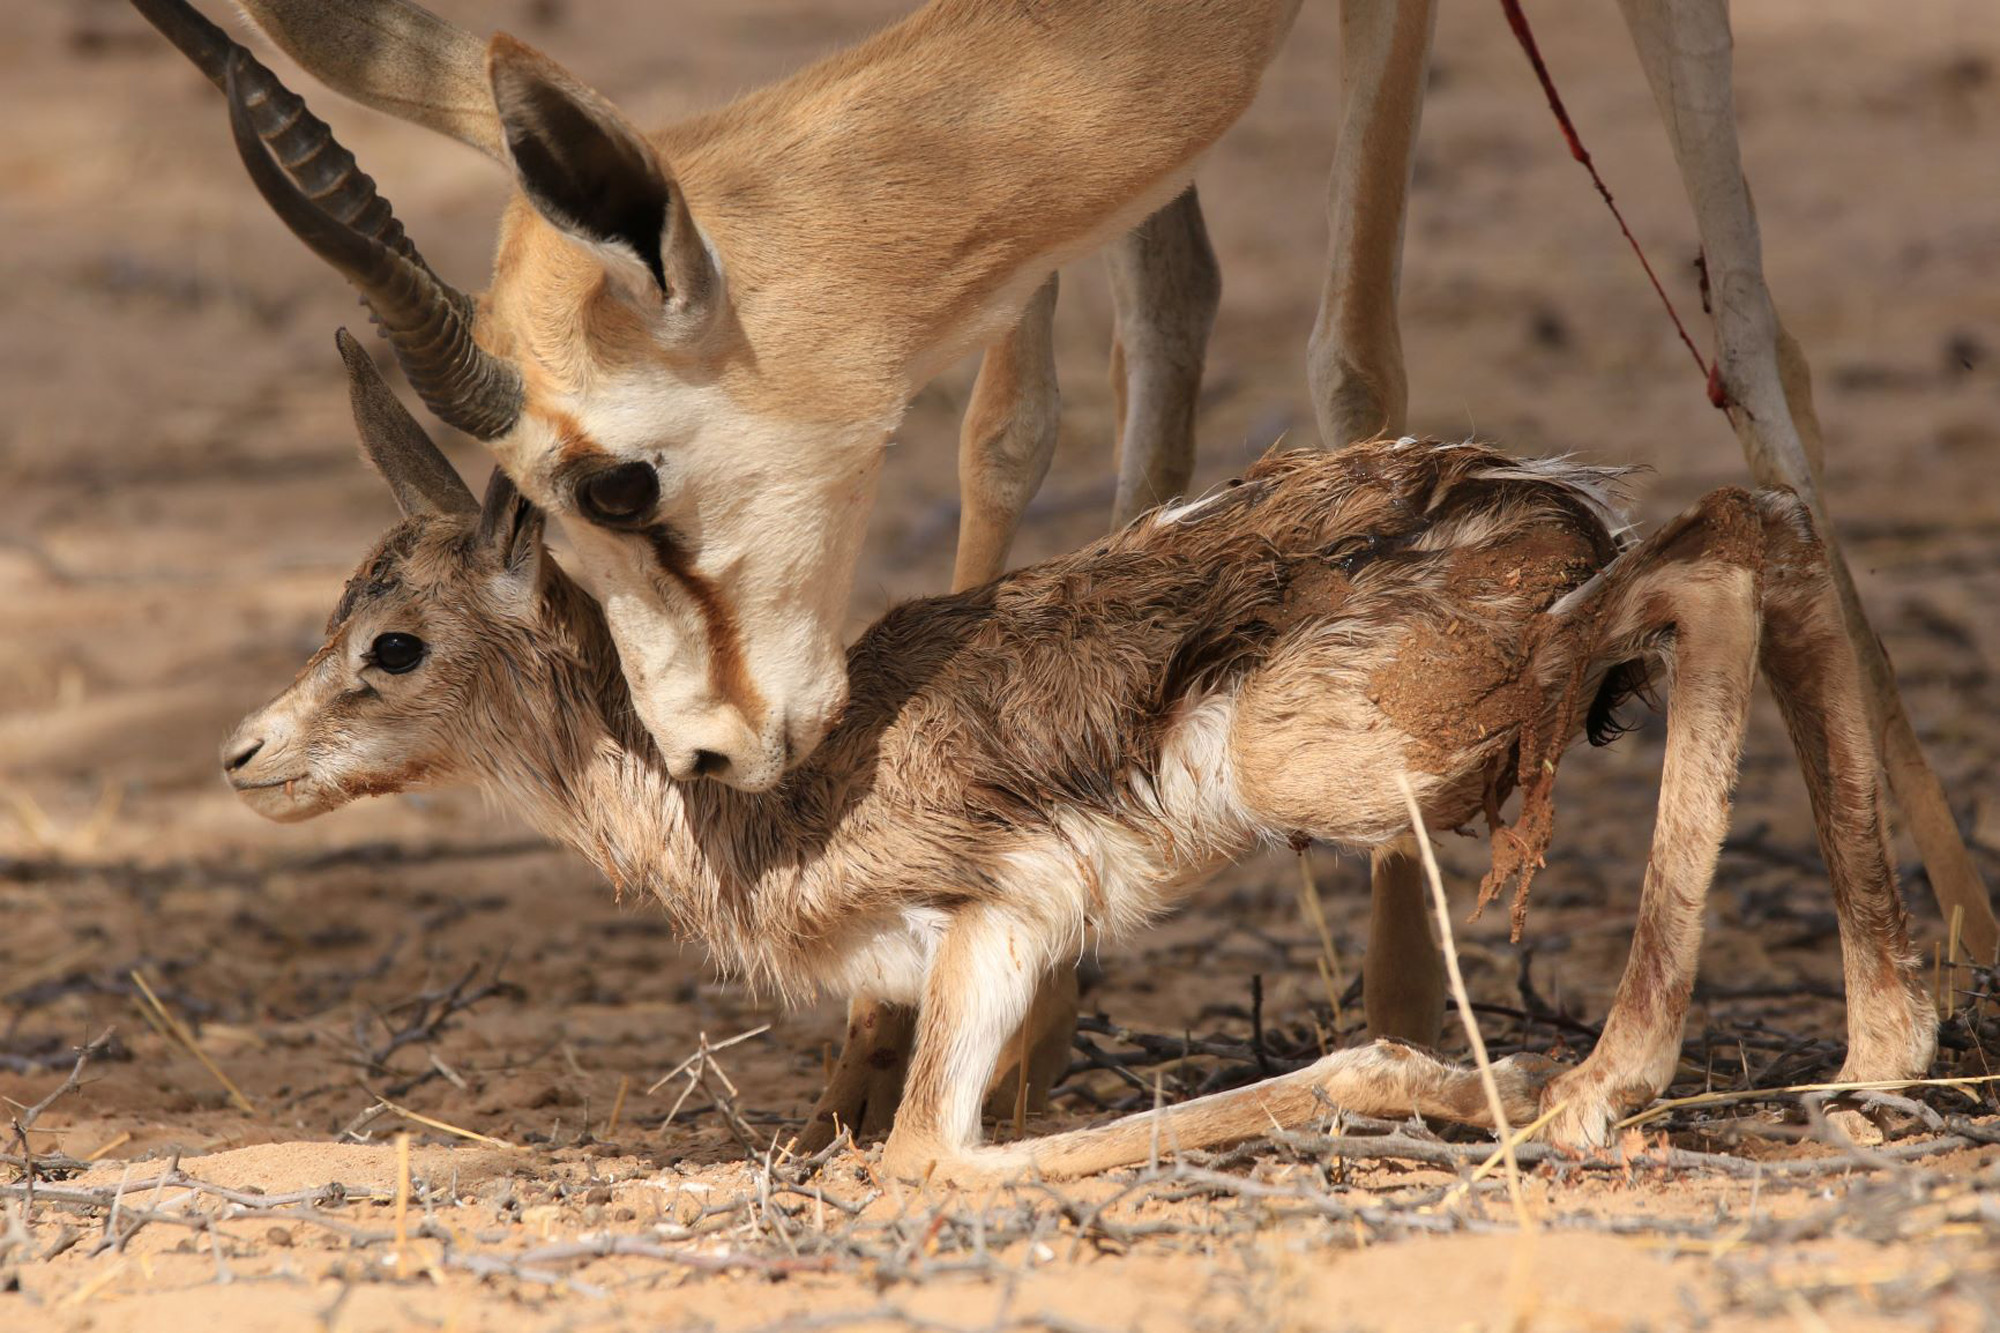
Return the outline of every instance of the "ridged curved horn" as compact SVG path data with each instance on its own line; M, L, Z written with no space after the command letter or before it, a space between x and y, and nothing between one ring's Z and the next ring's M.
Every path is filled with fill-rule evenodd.
M349 280L359 291L388 338L414 390L441 419L478 438L488 441L506 433L519 417L524 392L516 368L481 349L471 337L472 303L436 276L422 260L345 223L319 206L273 161L256 129L256 116L240 74L246 55L232 55L225 69L225 86L237 148L255 185L276 214L300 240Z
M409 240L388 203L323 121L246 49L182 0L132 0L136 8L225 92L238 151L261 195L293 232L356 287L390 341L413 388L439 418L476 437L490 441L509 430L519 416L523 393L516 368L484 351L472 338L472 302L436 275Z
M359 169L353 155L333 138L330 128L243 46L182 0L131 0L137 10L189 57L219 90L224 90L231 58L240 58L238 77L252 107L256 133L319 206L345 224L422 263L386 200L377 195L373 180Z

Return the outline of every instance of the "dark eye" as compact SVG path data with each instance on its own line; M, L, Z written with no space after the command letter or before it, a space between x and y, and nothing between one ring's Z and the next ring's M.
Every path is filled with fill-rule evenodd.
M603 470L584 479L577 487L578 501L586 516L600 522L627 523L645 517L657 503L659 492L658 478L653 468L645 463L629 463Z
M412 634L391 632L380 635L372 642L369 654L371 664L392 674L406 674L420 664L425 656L426 648L424 641Z

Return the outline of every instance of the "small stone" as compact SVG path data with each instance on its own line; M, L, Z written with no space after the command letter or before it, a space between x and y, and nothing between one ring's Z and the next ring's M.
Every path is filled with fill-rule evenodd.
M285 1248L291 1248L294 1243L293 1235L288 1228L281 1226L271 1226L266 1233L266 1240L273 1245Z

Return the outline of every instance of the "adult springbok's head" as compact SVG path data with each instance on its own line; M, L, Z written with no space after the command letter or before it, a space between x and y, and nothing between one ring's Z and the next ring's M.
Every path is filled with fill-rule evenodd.
M248 805L267 817L286 822L311 818L362 796L470 782L507 788L534 812L558 797L567 772L624 709L624 694L592 604L545 555L540 515L496 468L482 505L391 392L359 345L343 331L340 336L362 448L391 487L403 516L357 567L328 623L325 641L286 691L241 722L221 748L224 773Z
M518 186L502 224L492 287L475 302L431 270L368 178L301 101L239 45L180 0L133 0L226 94L236 143L255 184L289 229L359 289L416 391L442 419L483 441L527 497L563 522L606 615L639 713L675 777L711 776L751 790L767 787L818 743L846 700L841 630L884 443L906 389L892 375L854 365L826 341L843 323L826 312L840 303L755 231L777 212L808 233L819 225L795 199L769 199L687 147L688 175L704 177L701 224L667 155L604 100L544 56L503 34L484 43L403 0L245 0L244 6L277 41L327 81L358 99L457 138L502 162Z

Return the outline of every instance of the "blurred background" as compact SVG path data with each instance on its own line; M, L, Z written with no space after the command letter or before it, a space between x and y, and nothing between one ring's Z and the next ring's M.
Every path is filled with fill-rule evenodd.
M358 465L332 329L366 324L349 291L270 217L235 161L219 95L120 0L3 0L0 10L0 775L0 1076L44 1068L101 1021L131 1021L129 971L143 966L292 1132L332 1133L362 1097L325 1066L353 1014L504 955L519 994L497 998L465 1031L491 1074L453 1113L502 1134L677 1060L699 1026L718 1034L771 1016L674 946L645 904L618 905L581 862L540 845L463 793L374 801L296 828L261 823L219 781L213 751L236 718L283 687L313 647L349 568L395 513L385 488ZM1990 0L1747 0L1736 14L1738 109L1776 299L1812 359L1828 446L1829 496L1870 609L1900 668L1918 728L1992 875L2000 871L2000 615L2000 32ZM1451 0L1441 17L1410 216L1402 304L1416 428L1646 468L1636 512L1648 523L1745 474L1738 448L1610 219L1568 154L1496 4ZM1339 104L1334 7L1312 0L1252 110L1205 162L1198 179L1225 281L1201 411L1201 482L1227 476L1275 441L1314 438L1302 365L1325 262L1324 192ZM795 68L904 12L895 0L443 0L435 7L477 30L505 28L543 47L646 124L706 107ZM1737 830L1715 900L1709 978L1760 978L1815 1011L1799 1025L1838 1035L1837 971L1803 793L1768 704L1761 702ZM1599 1016L1627 940L1656 788L1658 727L1566 768L1557 851L1529 925L1536 978L1556 1001ZM1614 7L1597 0L1538 0L1531 17L1580 131L1704 350L1692 225L1655 111ZM1268 940L1302 938L1288 857L1242 869L1195 913L1106 963L1095 1005L1176 1030L1238 1003L1257 970L1280 1016L1324 995L1308 949L1289 973ZM482 287L505 183L473 152L341 101L274 57L374 175L435 267L463 288ZM892 449L853 614L857 630L895 598L945 587L957 519L954 457L970 364L920 394ZM1022 561L1076 545L1102 530L1111 499L1108 293L1095 262L1065 272L1059 323L1063 444L1016 551ZM151 1141L236 1142L282 1131L238 1117L161 1043L160 1076L100 1083L73 1151L89 1150L89 1116ZM794 1015L744 1053L753 1101L795 1115L810 1101L835 1010ZM1366 867L1315 855L1347 966L1360 945ZM1521 956L1489 920L1468 945L1475 982L1511 993ZM1484 845L1450 840L1448 866L1462 884L1484 868ZM1920 875L1910 888L1928 942L1940 932ZM486 458L457 439L453 457L476 481Z

